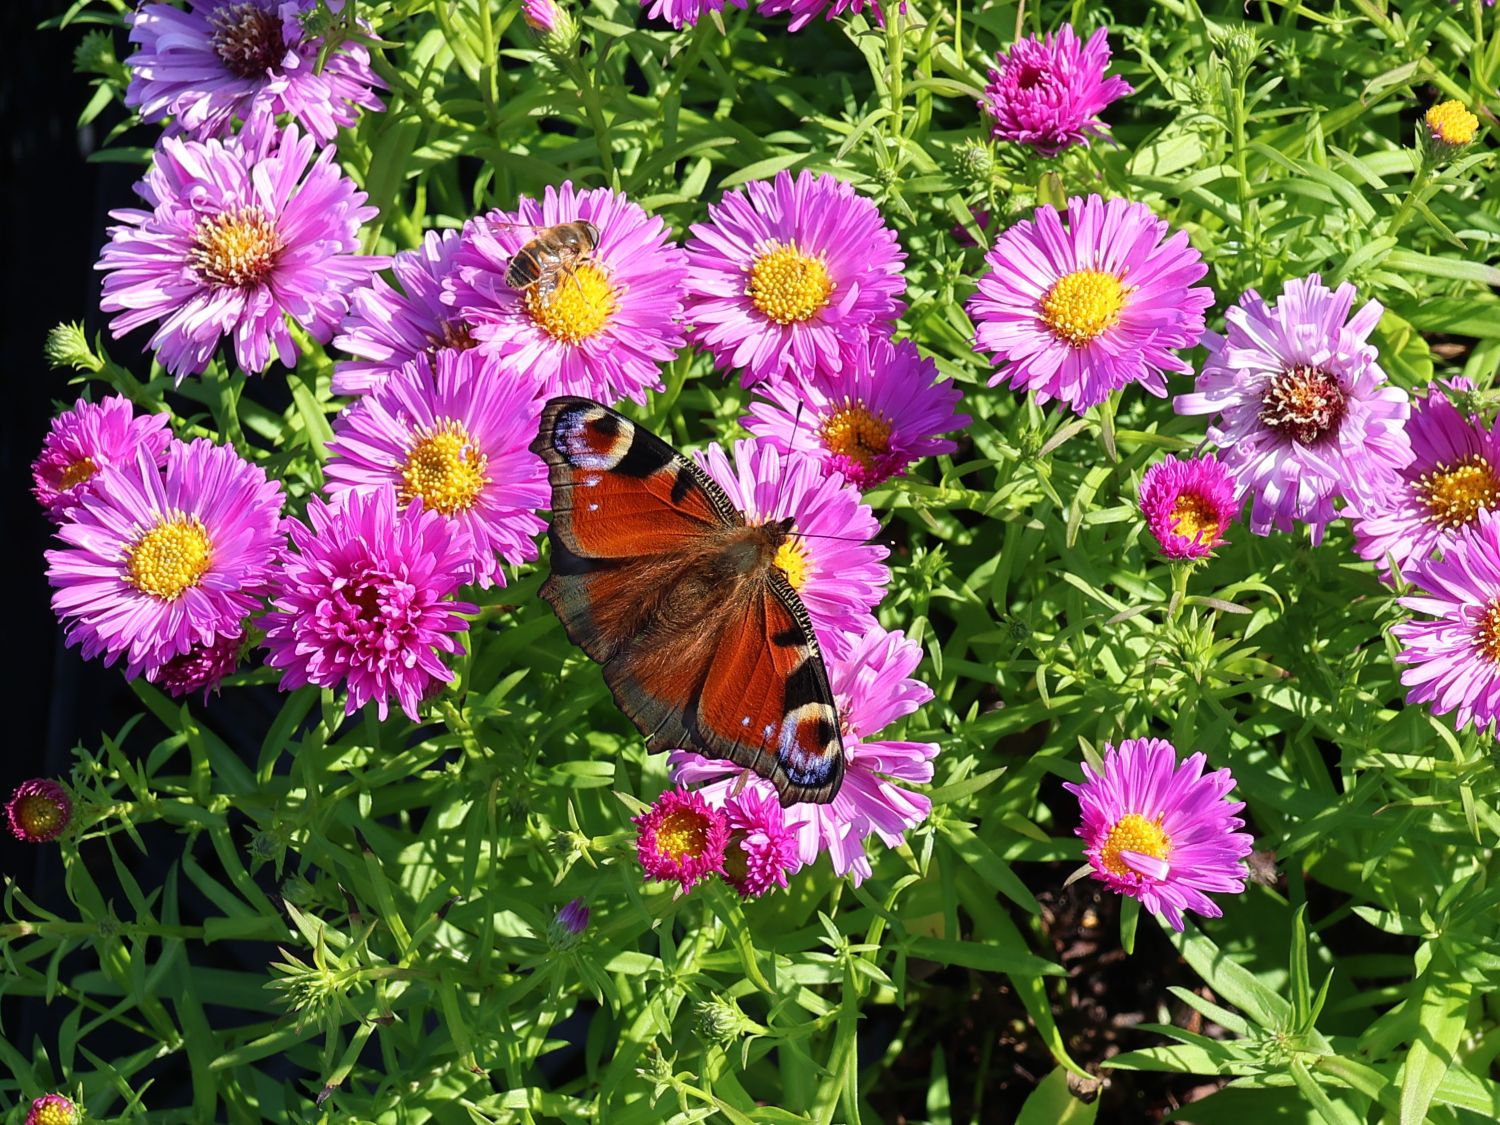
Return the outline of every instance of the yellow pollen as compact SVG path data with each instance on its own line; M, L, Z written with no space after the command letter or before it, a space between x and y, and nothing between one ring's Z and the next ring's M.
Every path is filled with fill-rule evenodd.
M65 491L91 478L98 471L98 467L92 458L85 456L68 464L60 476L57 487L59 491Z
M829 304L835 286L821 257L811 257L800 252L794 243L787 245L772 240L751 265L746 291L755 307L774 323L785 325L804 322L812 318Z
M247 288L262 284L274 269L283 245L275 224L257 207L249 206L202 218L194 234L190 260L204 281L218 288Z
M39 794L33 794L21 799L17 807L17 817L21 824L32 834L40 836L49 836L59 829L64 821L64 812L56 800Z
M772 566L781 572L793 589L800 592L807 579L810 566L810 562L803 545L799 540L787 539L778 548L772 560Z
M74 1125L77 1121L77 1112L71 1102L49 1101L40 1108L32 1119L36 1125Z
M1433 106L1425 113L1424 120L1434 140L1451 146L1465 146L1475 139L1479 124L1478 118L1457 100L1449 100Z
M1473 522L1479 512L1495 506L1500 497L1500 478L1486 458L1478 454L1472 454L1450 465L1440 464L1419 479L1417 489L1424 494L1430 520L1445 530L1452 530Z
M891 422L881 413L871 411L861 403L846 401L845 406L828 417L821 425L820 434L823 444L830 452L847 458L861 466L867 475L877 473L876 460L890 453Z
M709 824L705 817L691 810L679 809L667 814L658 825L655 835L658 849L676 861L686 855L700 856L707 847Z
M178 515L163 520L136 540L125 552L125 566L129 582L139 590L163 601L172 602L186 590L198 584L212 561L212 544L202 523L194 517Z
M1221 529L1221 523L1214 508L1203 497L1193 494L1185 493L1178 496L1174 503L1171 514L1171 527L1175 533L1200 544L1211 544L1217 537Z
M1475 633L1475 644L1480 654L1492 663L1500 664L1500 597L1492 599L1481 615Z
M460 423L442 418L434 426L418 428L412 432L413 441L401 470L398 498L403 505L418 497L422 499L424 507L447 516L470 509L487 482L487 459Z
M1171 841L1161 827L1161 817L1149 821L1142 815L1132 813L1124 816L1113 825L1100 851L1100 862L1111 873L1123 877L1134 873L1121 856L1121 852L1129 851L1164 860L1171 850Z
M1076 348L1084 346L1118 323L1129 290L1116 275L1101 271L1084 269L1062 276L1046 294L1041 305L1042 318L1056 337Z
M533 285L526 290L523 299L525 311L534 323L554 339L571 344L577 344L594 336L602 330L617 307L617 296L614 287L603 270L589 261L563 272L549 296L544 296L539 286Z

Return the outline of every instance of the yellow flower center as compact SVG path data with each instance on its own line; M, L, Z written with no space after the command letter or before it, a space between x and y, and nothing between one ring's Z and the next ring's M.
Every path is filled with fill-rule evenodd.
M202 523L194 517L180 516L165 519L139 538L125 553L125 566L129 582L142 592L168 602L175 600L187 589L197 585L211 564L212 544Z
M1084 269L1065 275L1056 282L1041 301L1042 319L1057 338L1076 348L1083 347L1118 323L1129 290L1116 275L1103 271Z
M687 856L697 856L703 854L708 842L709 822L705 817L689 809L679 809L667 814L657 826L656 839L658 850L675 860Z
M1449 100L1433 106L1425 113L1424 120L1434 139L1442 143L1454 146L1465 146L1475 139L1479 124L1478 118L1457 100Z
M1475 634L1475 643L1481 655L1487 658L1490 662L1500 664L1500 596L1490 602L1481 616Z
M892 423L881 413L871 411L861 403L846 402L845 406L828 417L821 425L820 436L825 448L858 464L868 473L876 472L876 459L889 454Z
M757 309L776 324L787 325L808 321L828 305L835 286L821 257L811 257L800 252L794 243L787 245L772 241L751 265L746 292Z
M1493 507L1500 498L1500 477L1483 455L1472 454L1451 465L1440 464L1418 480L1417 489L1424 492L1430 520L1446 530L1450 530L1470 524L1480 511Z
M33 835L43 837L51 836L59 830L64 822L64 811L56 800L40 794L32 794L21 799L17 806L17 818L25 829Z
M92 458L85 456L68 464L60 475L57 486L59 491L65 491L89 479L98 472L98 467Z
M811 563L801 541L789 538L780 544L772 560L772 566L781 572L793 589L800 592L807 579Z
M1161 827L1161 817L1150 821L1141 815L1132 813L1124 816L1111 828L1100 853L1100 862L1110 873L1123 877L1134 873L1121 855L1124 850L1164 860L1171 849L1171 841Z
M422 427L413 431L413 442L402 467L398 498L403 505L419 496L425 507L448 516L469 509L487 483L487 457L479 450L461 423L443 418L431 427Z
M523 299L525 311L534 323L554 339L571 344L577 344L594 336L602 330L617 307L617 294L606 273L592 262L585 262L563 272L550 294L545 296L538 285L532 285L526 290Z
M1212 543L1219 534L1221 527L1216 511L1205 498L1194 494L1184 493L1175 500L1171 513L1172 529L1179 535L1198 543Z
M204 281L218 288L248 288L261 284L273 271L283 246L280 236L272 220L258 207L248 206L201 218L194 234L190 260Z

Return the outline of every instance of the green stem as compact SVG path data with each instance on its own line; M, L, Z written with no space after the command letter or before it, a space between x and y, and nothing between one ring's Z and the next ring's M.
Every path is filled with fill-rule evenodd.
M904 37L903 14L897 4L886 22L887 51L890 68L890 93L892 108L893 135L899 144L904 134ZM896 159L900 163L900 148Z
M1432 170L1428 162L1419 151L1418 156L1419 164L1406 195L1387 227L1385 234L1390 237L1394 237L1404 225L1425 187Z
M1194 566L1191 562L1171 563L1172 594L1168 607L1168 624L1175 624L1180 617L1187 593L1189 581Z
M585 69L575 56L568 61L567 69L584 102L585 110L594 134L602 170L611 187L619 189L620 185L610 145L609 132L598 90L593 81L592 72Z

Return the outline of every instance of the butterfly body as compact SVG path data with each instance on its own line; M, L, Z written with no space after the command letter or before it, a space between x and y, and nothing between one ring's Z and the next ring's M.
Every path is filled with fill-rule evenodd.
M534 449L547 462L553 491L552 574L541 589L573 641L598 663L616 701L642 732L653 752L679 747L742 764L774 782L783 803L831 801L842 781L843 755L837 712L811 622L800 599L775 561L782 546L794 534L793 519L750 524L706 474L659 439L601 404L564 396L547 403Z

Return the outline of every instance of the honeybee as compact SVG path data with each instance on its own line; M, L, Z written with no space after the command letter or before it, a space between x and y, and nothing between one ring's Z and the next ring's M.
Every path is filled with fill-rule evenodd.
M506 285L522 293L534 289L539 303L543 306L549 305L562 279L575 276L576 269L592 258L600 236L597 226L586 220L577 220L541 229L511 257L505 278Z

